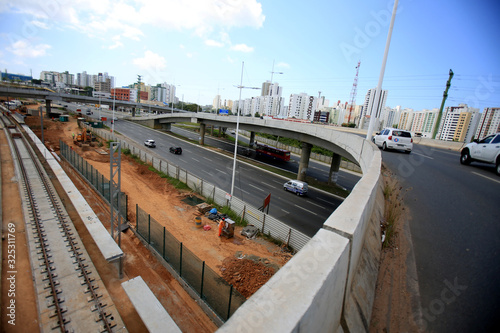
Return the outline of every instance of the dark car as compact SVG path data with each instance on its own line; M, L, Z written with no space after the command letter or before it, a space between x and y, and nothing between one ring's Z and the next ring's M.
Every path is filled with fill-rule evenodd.
M171 153L178 154L182 154L182 148L180 147L170 147L169 150Z

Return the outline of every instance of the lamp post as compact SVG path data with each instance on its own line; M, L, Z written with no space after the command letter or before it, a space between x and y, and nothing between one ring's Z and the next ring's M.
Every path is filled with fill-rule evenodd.
M276 74L285 74L282 72L275 72L274 69L274 59L273 61L273 65L271 73L271 77L269 93L266 103L266 113L267 111L269 100L271 97L272 96L271 87L273 84L273 75ZM273 103L271 107L271 114L273 113L272 111L274 103Z
M113 94L113 98L112 115L112 133L114 133L114 129L115 117L115 93Z
M233 166L232 175L231 190L230 194L232 199L234 189L235 171L236 167L237 147L238 143L239 129L239 120L241 104L241 96L242 88L255 89L259 89L261 88L251 87L246 87L242 86L244 64L244 62L243 61L242 63L242 67L240 85L236 87L239 88L239 98L237 112L237 120L236 127L235 144L234 151Z
M172 90L176 89L174 88L181 85L176 85L174 84L170 86L172 87L171 91L172 89L170 96L171 94L172 100L171 113L173 114L175 95L175 91Z

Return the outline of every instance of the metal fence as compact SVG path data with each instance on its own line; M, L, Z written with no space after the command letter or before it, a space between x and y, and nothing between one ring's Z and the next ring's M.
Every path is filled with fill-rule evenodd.
M233 195L231 200L226 199L227 192L175 165L165 160L149 150L144 150L136 145L126 140L117 138L114 134L108 131L88 126L86 127L106 141L121 142L122 152L127 149L134 155L144 162L150 164L157 170L169 176L187 184L192 190L211 200L222 207L227 206L239 216L243 216L248 223L253 225L259 229L262 233L281 241L298 252L310 239L310 237L297 230L292 228L275 218L246 203Z
M196 293L222 320L226 320L245 302L246 298L242 295L213 270L194 254L159 223L136 204L136 230L140 237L149 244L154 251L163 258Z
M72 149L62 141L60 141L60 150L61 154L73 167L81 176L85 178L88 182L102 197L106 201L110 204L110 198L111 194L110 187L110 180L105 177L96 169ZM120 199L120 214L125 221L128 221L127 214L128 209L127 204L128 202L126 193L121 192ZM118 207L117 203L118 197L116 197L112 207Z

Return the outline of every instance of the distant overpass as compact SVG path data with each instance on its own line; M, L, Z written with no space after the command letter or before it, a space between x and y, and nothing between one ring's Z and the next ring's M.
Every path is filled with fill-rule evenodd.
M353 162L357 161L355 157L357 153L348 145L342 143L347 137L353 135L342 131L332 131L333 127L298 123L272 119L263 119L252 117L240 117L239 124L240 130L245 130L250 132L250 146L255 142L255 133L258 132L295 139L302 142L302 151L297 178L300 180L305 180L311 151L313 145L319 146L334 152L329 177L335 184L338 174L342 156ZM223 116L207 113L177 113L175 114L165 114L150 116L146 119L137 118L133 117L128 119L135 122L142 123L152 128L159 129L170 130L172 123L183 122L189 121L200 124L200 144L204 144L205 131L206 125L213 125L223 127L236 128L237 116Z
M56 93L43 90L28 86L24 88L1 85L0 88L0 96L17 98L41 99L46 101L47 112L50 112L51 101L58 102L56 101L75 102L85 104L103 104L112 106L114 100L115 107L124 107L133 109L134 111L138 109L146 109L159 112L160 113L172 113L172 107L152 105L148 104L103 98L84 96L62 93ZM186 112L186 111L174 108L173 112Z

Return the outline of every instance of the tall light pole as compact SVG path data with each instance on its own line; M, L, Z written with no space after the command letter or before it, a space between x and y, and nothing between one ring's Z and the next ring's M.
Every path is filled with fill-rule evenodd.
M273 75L276 74L285 74L282 72L275 72L274 69L274 59L273 61L273 65L271 73L271 80L270 84L268 97L266 103L266 110L268 107L269 99L270 99L272 95L271 88L273 84ZM271 107L271 114L273 113L272 111L274 103L273 103Z
M114 134L114 130L115 116L115 94L117 92L113 91L115 92L113 95L112 115L112 131Z
M375 122L375 118L377 118L379 103L381 92L381 88L384 76L388 53L395 19L398 4L398 0L395 0L390 24L389 28L383 60L378 83L376 90L374 103L370 115L370 119L369 126L366 137L367 140L371 140L372 136L373 129Z
M242 84L243 76L244 62L242 62L242 67L240 85L236 87L238 87L240 91L239 92L239 98L237 112L236 134L235 137L234 155L233 162L232 178L231 187L231 193L230 191L231 198L233 197L234 187L235 176L236 162L237 154L237 150L239 131L239 120L241 104L241 96L242 88L256 89L260 89L261 88L251 87L243 87Z

